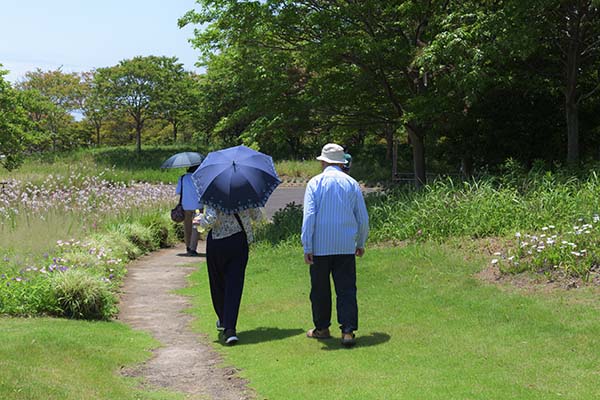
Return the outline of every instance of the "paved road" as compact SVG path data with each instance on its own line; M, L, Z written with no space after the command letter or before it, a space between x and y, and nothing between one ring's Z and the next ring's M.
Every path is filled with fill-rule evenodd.
M297 204L303 204L303 198L305 189L304 185L299 187L278 187L273 193L270 197L265 206L265 210L267 218L271 219L276 211L285 207L289 203L295 202Z
M271 219L276 211L285 207L289 203L294 202L297 204L303 204L303 199L305 190L305 186L300 186L296 187L278 187L273 193L265 205L265 210L267 218ZM368 193L378 190L374 188L362 188L364 193Z

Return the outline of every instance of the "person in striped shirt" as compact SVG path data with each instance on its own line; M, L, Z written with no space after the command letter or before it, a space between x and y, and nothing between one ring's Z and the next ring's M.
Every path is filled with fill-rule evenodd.
M356 256L362 257L365 251L365 244L369 230L369 220L363 196L357 181L342 171L341 167L347 163L343 148L336 144L331 143L324 146L320 156L316 159L321 161L323 172L310 180L307 185L304 197L304 207L301 239L304 251L305 262L310 265L311 289L310 296L314 327L307 332L309 338L324 339L331 337L329 329L331 323L332 303L331 298L330 275L333 279L336 291L337 316L341 331L342 345L351 346L355 344L355 332L358 328L358 316L356 278Z

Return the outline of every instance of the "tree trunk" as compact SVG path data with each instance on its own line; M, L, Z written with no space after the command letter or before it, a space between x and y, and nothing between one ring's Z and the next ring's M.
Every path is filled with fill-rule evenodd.
M567 28L569 40L568 48L566 54L565 95L567 135L567 163L572 166L576 164L579 160L579 125L578 104L579 98L578 93L578 83L580 64L581 16L579 13L571 12L567 24Z
M425 148L424 139L423 135L417 133L415 129L407 124L405 127L407 130L409 138L411 145L413 156L413 165L415 180L415 186L418 188L422 187L426 182L425 157Z
M579 160L579 111L577 103L567 100L566 109L567 139L568 139L567 148L567 161L570 166L573 166L577 164Z
M173 143L175 144L177 141L178 125L177 121L173 120L172 123L173 131L172 129L173 135Z
M357 141L356 145L361 148L364 146L364 141L367 136L367 130L363 127L362 127L358 129L358 134Z
M387 147L386 152L386 160L391 160L393 156L393 148L392 148L394 144L394 137L393 135L394 131L391 127L387 126L383 129L385 129L385 138Z
M469 154L465 154L461 159L461 170L463 178L471 178L473 174L473 159L471 155Z
M137 119L136 120L136 149L138 153L141 153L141 134L143 126L143 120Z
M101 143L100 142L100 137L101 125L99 124L95 124L96 136L96 143L97 147L100 147Z
M392 182L396 179L398 171L397 168L398 150L398 146L397 139L392 139Z

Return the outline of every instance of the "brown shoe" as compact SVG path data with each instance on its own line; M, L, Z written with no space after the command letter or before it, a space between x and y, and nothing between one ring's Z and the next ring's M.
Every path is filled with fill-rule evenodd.
M355 334L352 332L348 332L346 333L342 333L341 338L341 344L347 347L351 347L355 345L356 343Z
M306 335L308 338L321 339L326 339L331 338L330 332L328 328L323 329L319 330L319 329L314 328L307 331Z

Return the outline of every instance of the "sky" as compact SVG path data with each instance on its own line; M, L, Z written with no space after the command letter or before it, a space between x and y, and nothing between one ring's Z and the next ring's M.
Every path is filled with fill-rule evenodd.
M80 72L117 64L120 60L149 55L177 57L187 70L200 71L195 65L199 54L188 41L193 35L194 26L178 29L177 20L196 5L194 0L9 0L2 0L0 11L0 64L10 73L5 77L13 83L23 79L25 72L39 68L43 70L53 70L59 68L64 72Z

